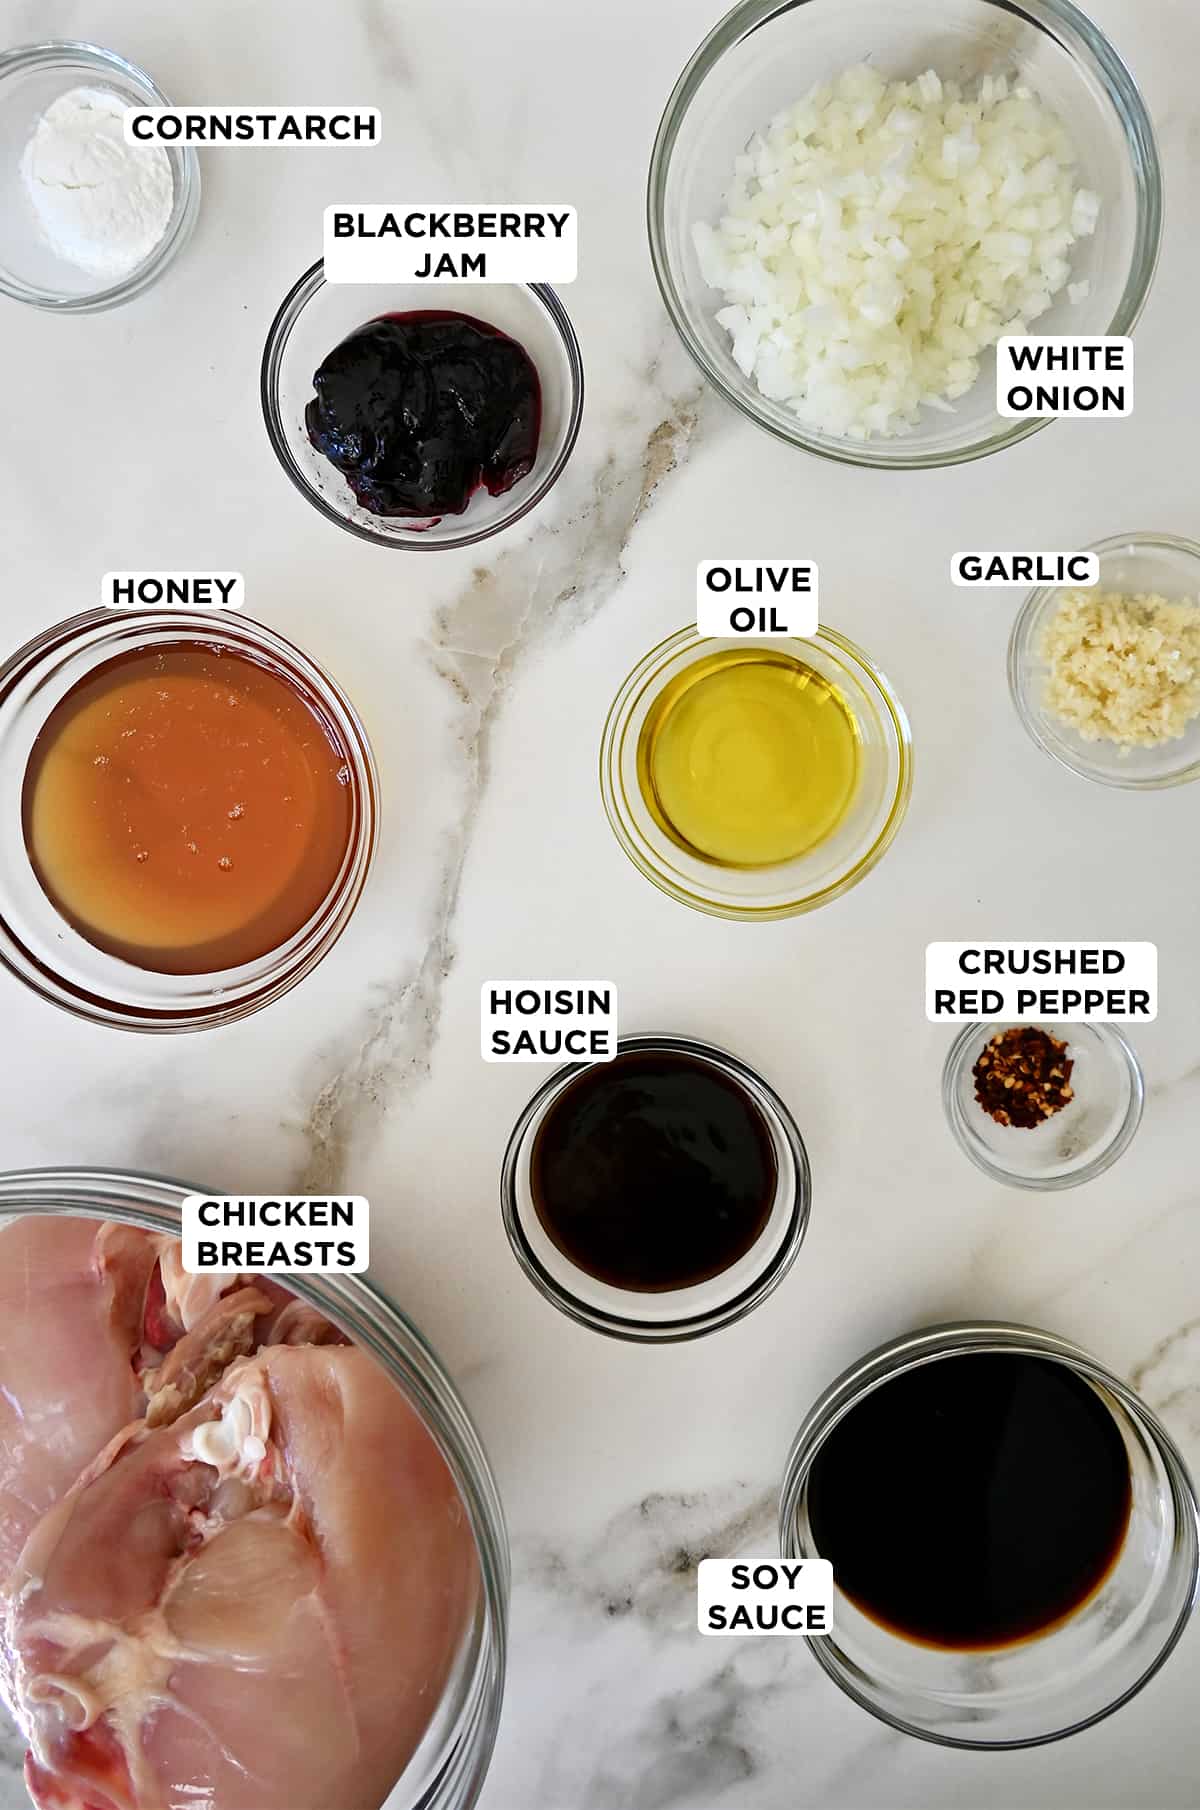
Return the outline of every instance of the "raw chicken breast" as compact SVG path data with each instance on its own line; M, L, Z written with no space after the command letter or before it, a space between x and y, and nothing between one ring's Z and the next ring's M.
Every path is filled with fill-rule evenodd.
M233 1363L219 1385L171 1426L138 1425L121 1432L35 1530L8 1582L0 1651L11 1697L30 1743L27 1782L40 1810L375 1810L391 1790L432 1718L473 1614L480 1579L473 1539L448 1469L417 1415L373 1360L351 1345L270 1347Z
M0 1588L33 1527L121 1428L141 1413L142 1391L134 1367L140 1350L146 1289L158 1259L159 1241L141 1231L87 1219L28 1217L8 1222L0 1234Z

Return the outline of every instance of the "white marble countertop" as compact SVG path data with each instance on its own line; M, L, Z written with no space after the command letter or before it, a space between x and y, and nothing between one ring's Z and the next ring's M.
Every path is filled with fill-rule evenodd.
M956 547L1075 546L1130 527L1200 533L1194 464L1195 298L1200 281L1199 11L1187 0L1090 0L1142 82L1159 130L1170 195L1165 255L1139 338L1138 411L1128 423L1061 424L997 459L909 479L824 465L775 444L699 388L658 303L641 227L644 167L664 96L721 0L264 0L164 6L157 0L6 0L4 38L90 37L146 65L176 101L373 102L386 109L386 143L376 150L203 153L204 202L196 237L164 283L124 310L71 321L4 304L5 647L90 603L107 568L236 568L247 574L248 606L329 665L367 718L384 779L385 834L369 893L333 956L289 998L237 1027L186 1038L137 1038L75 1023L0 976L4 1042L0 1165L106 1163L168 1172L241 1191L331 1184L372 1197L374 1272L431 1337L462 1389L491 1453L510 1519L515 1566L509 1694L482 1810L842 1810L1193 1807L1200 1803L1199 1626L1138 1700L1097 1729L1052 1748L988 1757L944 1751L892 1733L844 1700L797 1641L708 1642L694 1632L694 1558L771 1550L781 1465L802 1411L837 1370L882 1338L960 1314L1011 1317L1073 1336L1137 1384L1200 1464L1200 1234L1194 1146L1200 1075L1197 795L1189 789L1139 797L1091 787L1049 764L1020 731L1006 692L1003 657L1016 594L954 592L946 565ZM415 558L357 543L306 506L277 469L258 416L257 371L264 331L283 292L317 253L323 204L399 193L442 199L567 198L581 209L582 275L565 296L584 346L589 407L573 465L546 507L482 553ZM760 1312L714 1339L659 1351L626 1347L575 1328L534 1294L509 1255L497 1208L497 1169L510 1124L540 1071L480 1063L477 990L483 978L538 972L616 979L626 1027L693 1032L734 1048L773 1079L800 1118L815 1173L811 1231L794 1272ZM823 615L878 656L914 721L918 778L909 820L880 870L829 910L757 929L706 919L662 898L624 859L605 824L595 776L599 729L616 686L643 651L690 616L696 559L730 551L791 551L820 560ZM942 1120L938 1077L950 1030L925 1024L921 986L926 941L974 936L1153 938L1162 955L1162 1013L1136 1040L1150 1091L1144 1127L1120 1165L1088 1188L1040 1198L987 1183L956 1150ZM14 1763L0 1780L2 1810L24 1801Z

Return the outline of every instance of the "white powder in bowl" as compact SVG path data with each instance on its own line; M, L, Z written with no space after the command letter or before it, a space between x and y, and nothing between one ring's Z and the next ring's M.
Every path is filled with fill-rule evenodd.
M166 233L173 207L174 183L168 154L159 147L135 147L124 143L123 114L128 103L111 90L78 87L61 94L41 116L22 156L21 173L41 234L58 257L92 275L115 283L130 274L148 258Z

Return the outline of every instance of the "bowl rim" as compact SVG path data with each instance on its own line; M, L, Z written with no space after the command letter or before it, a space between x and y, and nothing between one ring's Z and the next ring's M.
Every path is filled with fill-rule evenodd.
M646 191L646 219L651 262L662 300L680 341L705 378L742 415L783 443L828 460L865 469L909 472L966 464L1021 442L1051 424L1053 417L1005 420L987 437L948 451L881 456L871 450L871 441L840 440L803 427L798 416L795 428L765 414L750 393L735 387L691 330L671 272L666 247L665 199L672 155L685 116L699 88L727 50L774 17L809 4L811 0L737 0L688 59L668 98L652 148ZM1131 336L1150 294L1161 253L1164 213L1164 189L1162 168L1151 116L1131 70L1105 34L1070 0L979 0L1002 11L1019 13L1044 28L1046 19L1075 35L1088 51L1124 131L1137 198L1134 243L1127 279L1107 333ZM904 436L886 444L903 449Z
M556 290L547 283L488 285L525 291L543 308L562 345L569 371L570 404L561 447L540 481L525 494L513 487L519 501L489 526L469 528L469 509L464 513L462 530L437 541L415 529L404 535L386 534L343 515L311 485L292 454L279 409L279 372L289 336L302 310L325 285L323 256L306 269L288 290L273 317L265 340L260 369L259 396L267 434L280 466L301 495L326 518L363 541L392 549L421 552L445 552L478 544L511 527L541 503L560 478L574 450L582 420L585 386L582 352L573 324Z
M646 1321L588 1304L557 1280L540 1261L525 1231L518 1204L518 1183L526 1161L526 1135L548 1100L578 1074L596 1065L581 1061L560 1065L538 1086L517 1117L506 1146L500 1173L501 1217L511 1250L522 1270L541 1295L568 1318L590 1330L623 1341L647 1345L676 1344L709 1335L742 1320L772 1294L793 1267L807 1233L812 1201L811 1169L804 1140L791 1111L771 1083L736 1055L710 1041L676 1034L637 1033L618 1037L617 1054L663 1051L693 1056L717 1067L749 1087L761 1112L761 1094L791 1155L794 1172L794 1195L782 1241L759 1274L727 1302L696 1314L669 1321Z
M1200 779L1200 753L1183 765L1160 774L1123 776L1096 768L1082 755L1074 754L1048 732L1044 714L1031 695L1021 668L1041 615L1055 597L1071 587L1062 583L1035 588L1027 595L1017 615L1010 636L1007 660L1009 690L1019 719L1033 742L1061 767L1093 783L1125 791L1143 792L1167 789ZM1169 533L1146 530L1106 537L1082 550L1096 553L1102 561L1106 555L1133 549L1157 549L1186 556L1197 564L1197 605L1200 609L1200 542Z
M101 607L80 612L37 633L0 662L0 722L9 707L11 691L48 662L59 662L73 651L86 651L93 666L99 664L110 638L141 633L170 635L175 640L210 644L226 640L272 658L309 688L335 720L355 778L358 809L355 829L333 888L308 922L287 942L259 960L274 963L251 981L240 968L217 971L209 987L147 1006L64 977L27 946L23 921L13 916L0 889L0 967L37 996L85 1021L132 1033L181 1034L229 1025L271 1004L301 982L329 954L350 923L370 877L380 836L381 786L373 749L363 721L341 683L314 657L278 629L241 610L227 612L171 609L116 609Z
M506 1680L511 1569L510 1547L502 1501L487 1452L459 1390L423 1333L383 1290L360 1275L286 1273L287 1290L336 1319L412 1399L447 1463L470 1518L480 1564L485 1629L476 1681L464 1710L469 1725L449 1750L419 1810L471 1810L483 1788L497 1738ZM0 1221L22 1214L112 1219L179 1237L182 1202L188 1194L215 1192L162 1174L81 1165L64 1169L44 1167L0 1172Z
M1088 1161L1075 1170L1044 1176L1019 1174L1002 1166L972 1134L962 1116L957 1085L967 1060L980 1035L1014 1020L974 1021L961 1026L947 1053L942 1075L942 1097L946 1120L961 1151L992 1180L1031 1191L1048 1192L1074 1187L1093 1180L1113 1165L1126 1150L1140 1127L1145 1102L1145 1083L1140 1061L1127 1039L1115 1025L1106 1021L1089 1022L1083 1027L1048 1018L1044 1023L1057 1025L1062 1032L1087 1028L1119 1056L1129 1084L1129 1097L1123 1117L1109 1141L1098 1148Z
M786 1561L814 1556L802 1550L796 1535L798 1512L812 1463L830 1433L857 1402L892 1378L921 1365L964 1353L1013 1353L1060 1362L1096 1386L1111 1394L1149 1439L1163 1463L1179 1523L1187 1534L1189 1584L1186 1597L1162 1646L1141 1675L1111 1703L1067 1727L1028 1737L993 1741L952 1736L915 1725L872 1700L834 1655L830 1636L813 1636L804 1643L835 1684L862 1709L898 1731L939 1746L977 1751L1003 1751L1042 1746L1064 1739L1106 1719L1139 1693L1159 1671L1177 1645L1200 1599L1200 1498L1183 1455L1158 1416L1134 1390L1075 1342L1021 1323L980 1318L924 1326L875 1346L843 1371L822 1392L803 1418L789 1451L780 1492L778 1528L781 1555Z
M0 264L0 294L50 313L63 314L99 313L120 305L146 290L163 275L186 245L198 218L201 196L201 173L195 150L189 146L163 146L171 162L179 211L173 223L145 260L120 281L78 296L53 295L15 280ZM145 70L119 53L83 39L46 39L0 51L0 90L7 78L42 64L73 63L95 75L107 69L146 91L150 103L168 107L173 103Z
M600 786L604 809L620 848L637 869L669 898L709 915L733 921L763 923L805 914L837 899L866 877L892 845L905 818L912 793L914 765L913 735L908 717L890 680L858 644L823 622L811 637L779 637L802 649L807 641L826 646L867 680L882 706L880 715L889 723L895 744L898 777L884 823L870 847L848 871L818 891L798 900L763 906L744 906L703 896L671 878L646 857L637 841L629 834L624 811L625 792L619 777L628 714L654 671L690 643L699 651L706 643L735 645L732 638L701 635L693 622L662 639L643 656L621 684L605 719L599 756Z

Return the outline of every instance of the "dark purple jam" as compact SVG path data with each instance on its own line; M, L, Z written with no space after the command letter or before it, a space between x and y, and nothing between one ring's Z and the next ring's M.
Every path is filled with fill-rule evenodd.
M463 513L477 488L500 496L528 474L535 463L541 422L541 390L536 368L521 344L486 323L457 312L419 311L381 316L354 331L326 357L314 375L315 396L305 410L310 442L344 475L360 504L375 515L430 519Z

